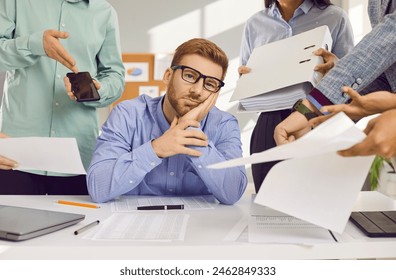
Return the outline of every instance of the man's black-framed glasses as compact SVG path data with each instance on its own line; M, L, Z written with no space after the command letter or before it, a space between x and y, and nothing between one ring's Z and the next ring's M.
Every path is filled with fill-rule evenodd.
M202 78L203 78L203 87L207 90L213 93L217 92L225 85L224 82L214 77L208 76L202 74L197 70L188 66L182 65L175 65L170 68L174 70L181 69L181 78L185 81L191 84L195 84L196 83Z

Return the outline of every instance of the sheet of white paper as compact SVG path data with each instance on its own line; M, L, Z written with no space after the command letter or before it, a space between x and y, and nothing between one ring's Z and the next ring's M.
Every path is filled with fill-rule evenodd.
M18 162L17 170L37 170L70 174L86 174L80 156L77 144L75 138L59 138L37 137L12 137L8 138L0 138L0 155L1 155L14 160Z
M123 196L111 202L111 206L112 212L125 212L136 211L138 206L166 205L184 205L184 209L186 210L209 209L213 209L215 204L219 204L215 200L213 196L210 195L206 196L202 196L180 197L168 197L146 196Z
M253 154L248 157L234 159L207 166L210 168L218 169L237 166L241 165L272 161L300 157L308 157L327 153L333 151L335 152L341 149L347 148L367 137L359 128L355 127L354 122L341 112L320 125L302 137L291 143L274 147L263 152Z
M173 214L165 213L158 214L152 213L146 214L118 213L113 214L100 225L96 230L96 231L84 237L95 240L125 240L148 241L161 241L184 240L189 215L183 214Z
M339 113L299 139L289 144L279 146L247 158L241 158L215 165L214 167L219 168L229 167L249 163L255 163L286 159L276 165L271 169L263 183L257 196L255 202L272 208L308 222L339 233L343 232L353 206L362 187L369 170L373 157L355 157L347 158L336 155L336 151L347 148L367 137L344 113Z
M332 153L322 155L314 156L307 158L297 158L280 162L272 168L265 179L255 200L255 203L267 206L290 215L322 227L342 234L355 202L367 176L373 157L357 157L345 158Z

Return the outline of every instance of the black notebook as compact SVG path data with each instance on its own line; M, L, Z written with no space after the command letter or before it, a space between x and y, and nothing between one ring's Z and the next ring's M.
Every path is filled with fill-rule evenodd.
M0 239L3 239L15 241L25 240L53 232L77 223L85 218L86 215L37 209L12 206L8 206L0 205Z
M396 237L396 211L376 211L374 212L352 212L350 219L353 223L369 237Z

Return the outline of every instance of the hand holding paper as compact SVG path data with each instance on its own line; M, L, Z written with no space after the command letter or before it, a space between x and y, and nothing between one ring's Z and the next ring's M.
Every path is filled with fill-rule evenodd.
M0 138L0 155L10 158L18 162L17 170L38 170L71 174L84 174L86 173L82 164L76 141L74 138L58 138L36 137L12 137L8 138Z

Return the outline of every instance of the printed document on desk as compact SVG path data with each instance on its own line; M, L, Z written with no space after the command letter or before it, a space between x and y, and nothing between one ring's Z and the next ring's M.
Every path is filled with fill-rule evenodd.
M86 174L80 156L76 140L75 138L30 137L12 137L0 139L0 155L1 155L14 160L18 162L17 170L36 170L53 172L71 174Z
M323 63L322 57L314 55L312 52L322 47L330 50L332 43L332 38L327 26L321 26L316 28L285 39L274 42L255 48L252 53L246 66L251 68L251 72L247 74L242 75L239 80L230 101L240 100L238 111L271 111L291 108L295 101L301 98L305 98L307 93L317 84L322 77L320 73L313 70L316 65Z
M94 231L83 237L87 239L98 240L120 240L149 241L163 241L184 240L189 216L190 215L177 213L150 213L146 214L120 213L114 213L107 219Z
M367 176L373 157L352 157L348 158L337 155L336 151L347 148L363 140L366 136L345 114L340 112L299 139L291 143L275 147L261 153L254 154L249 157L236 159L208 166L214 168L221 168L279 160L285 160L275 165L270 171L265 179L255 200L256 203L269 207L308 222L339 233L343 232L355 202Z

